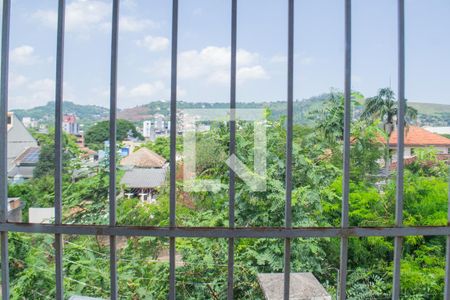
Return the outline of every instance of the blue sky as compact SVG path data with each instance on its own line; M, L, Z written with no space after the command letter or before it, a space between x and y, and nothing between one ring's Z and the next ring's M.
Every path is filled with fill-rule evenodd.
M169 98L171 11L171 0L122 0L119 59L119 107L124 108ZM229 90L230 0L180 0L179 39L179 99L186 101L228 101ZM238 101L269 101L286 99L287 0L238 0ZM12 0L10 87L10 108L31 107L43 104L53 99L54 89L56 14L57 0ZM343 89L344 21L343 0L295 0L295 99L303 99L326 92L332 88ZM68 0L67 7L65 78L65 99L78 103L108 106L111 15L111 0ZM406 94L410 101L450 104L450 96L446 89L450 80L450 0L406 0L406 66ZM392 86L395 91L397 82L396 0L353 0L353 53L352 88L372 97L380 87Z

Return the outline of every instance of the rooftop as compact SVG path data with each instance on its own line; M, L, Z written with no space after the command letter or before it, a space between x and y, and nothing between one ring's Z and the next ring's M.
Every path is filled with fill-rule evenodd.
M423 128L415 126L408 126L405 130L405 143L404 141L405 146L439 146L450 147L450 139L435 133L433 133ZM398 142L398 132L396 129L392 134L390 138L389 143L391 147L396 147Z
M120 165L122 166L126 166L138 168L161 168L165 165L166 161L163 157L152 151L144 147L143 147L127 156L121 160Z
M141 168L135 168L130 170L127 170L122 178L120 183L125 185L130 188L152 188L161 186L164 183L166 175L166 168L155 168L151 169Z

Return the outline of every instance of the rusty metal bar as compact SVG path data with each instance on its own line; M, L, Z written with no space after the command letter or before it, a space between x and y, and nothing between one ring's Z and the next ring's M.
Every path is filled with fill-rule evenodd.
M56 225L52 224L6 223L0 223L0 232L4 232L8 231L15 232L53 234L59 233L62 234L120 236L144 236L165 237L174 238L178 237L195 238L299 238L351 237L367 237L376 236L380 237L431 236L445 236L450 235L450 227L446 226L425 226L403 227L351 227L347 228L335 227L295 227L291 228L279 227L238 227L234 228L222 227L172 227L130 226L87 225L69 224Z

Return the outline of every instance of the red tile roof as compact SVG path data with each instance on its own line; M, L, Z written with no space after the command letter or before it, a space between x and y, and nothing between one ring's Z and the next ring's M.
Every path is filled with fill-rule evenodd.
M405 130L405 146L439 146L450 147L450 139L426 130L420 127L414 126L408 126ZM396 129L392 134L390 138L389 143L391 147L396 147L398 142L398 133ZM383 142L383 138L381 138L379 142Z

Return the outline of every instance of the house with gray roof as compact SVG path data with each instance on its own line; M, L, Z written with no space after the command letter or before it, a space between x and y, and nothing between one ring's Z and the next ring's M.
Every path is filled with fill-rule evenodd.
M143 201L151 203L156 201L156 196L158 192L158 188L164 184L166 179L168 164L164 158L156 153L146 148L141 148L121 160L120 165L125 172L121 179L120 183L123 188L124 195L129 198L138 197Z
M8 114L8 123L7 127L8 133L7 150L8 178L13 181L19 181L31 178L33 173L33 170L39 158L39 148L36 140L14 113L10 112Z

